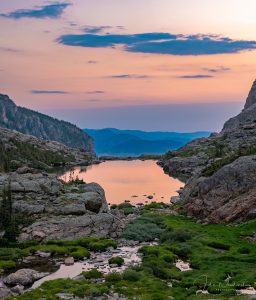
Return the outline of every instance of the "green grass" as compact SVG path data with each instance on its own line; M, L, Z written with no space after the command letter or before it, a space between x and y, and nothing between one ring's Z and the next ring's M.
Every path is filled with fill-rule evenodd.
M159 216L151 213L140 217L138 223L153 224L162 229L159 235L159 246L143 246L140 251L143 255L142 265L126 270L123 274L111 273L105 276L106 282L96 285L93 280L103 275L94 270L91 274L85 273L87 280L74 281L70 280L57 280L46 283L38 289L15 298L21 300L35 300L41 297L47 300L55 300L56 292L71 292L78 296L91 295L91 293L100 294L103 290L108 291L112 286L115 292L126 295L129 299L152 300L164 300L173 298L178 300L209 299L249 299L244 296L230 295L243 284L256 287L256 272L255 268L256 258L256 246L242 238L254 234L256 227L256 220L241 224L227 226L218 224L206 225L199 224L195 221L184 216ZM187 260L191 263L192 271L182 272L176 268L174 263L179 258ZM207 295L196 295L196 291L205 287L213 294ZM228 284L225 280L229 275L231 277Z
M80 239L69 241L50 241L45 244L39 244L34 241L30 241L23 243L19 244L15 244L15 248L6 247L4 248L0 248L0 270L8 271L15 268L16 264L16 261L20 258L35 254L38 251L46 252L51 254L51 256L62 256L66 255L73 256L76 260L80 260L90 257L90 251L104 251L110 247L116 248L117 246L116 241L109 239L85 238L80 238Z
M78 297L82 298L88 296L96 296L94 295L100 296L104 294L104 293L108 293L109 289L106 284L92 283L86 280L77 281L69 279L57 279L59 280L50 281L46 282L40 286L40 288L33 290L15 298L15 299L30 300L37 300L41 298L49 300L56 300L58 299L55 295L59 293L70 293ZM8 298L11 299L13 298Z
M96 269L92 269L92 270L85 272L82 273L82 275L83 275L85 279L96 279L101 278L103 277L103 273L102 273Z

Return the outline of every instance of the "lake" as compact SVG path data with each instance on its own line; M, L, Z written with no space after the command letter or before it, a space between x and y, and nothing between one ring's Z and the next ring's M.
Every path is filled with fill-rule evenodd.
M61 176L60 178L66 182L73 178L83 179L86 183L95 182L100 184L104 188L108 203L113 204L118 204L128 200L132 203L145 203L153 201L169 203L172 196L176 196L179 189L185 185L182 182L165 174L162 168L158 166L154 160L133 160L129 161L123 160L118 161L107 161L100 164L87 167L77 167ZM153 199L147 199L149 195L153 196Z

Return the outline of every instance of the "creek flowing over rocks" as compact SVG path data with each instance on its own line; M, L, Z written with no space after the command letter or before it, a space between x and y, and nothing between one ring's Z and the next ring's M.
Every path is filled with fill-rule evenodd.
M256 192L255 188L256 184L256 121L256 80L252 87L243 110L239 115L227 121L220 133L212 134L209 138L205 138L194 140L178 150L167 153L158 163L164 168L165 172L186 182L185 186L180 192L179 198L174 200L183 204L182 208L186 210L188 214L200 219L204 222L228 222L249 220L256 217Z
M50 280L70 278L74 280L80 280L84 279L82 272L86 272L95 269L106 275L113 272L121 273L126 269L140 264L142 260L142 255L139 251L139 248L146 245L156 245L156 243L151 243L121 240L118 240L118 247L115 249L111 247L103 252L91 252L90 258L85 258L82 260L75 262L72 257L67 258L63 257L51 258L47 255L49 253L38 252L33 256L26 257L21 260L25 263L32 265L34 260L44 257L55 268L55 272L40 272L40 271L28 268L22 268L0 280L0 299L3 299L9 295L16 295L24 293L26 291L37 288L43 283ZM115 257L121 257L125 260L122 266L109 263L109 259ZM104 278L99 278L98 281L104 281Z
M32 288L36 288L40 286L45 281L63 278L71 278L77 280L84 278L80 273L96 269L105 275L114 272L118 273L122 272L129 267L135 266L141 263L142 255L138 251L141 246L138 242L135 246L132 243L122 242L117 249L110 248L106 251L102 252L91 252L91 256L83 261L75 262L70 265L66 265L64 261L60 265L59 269L55 272L37 281L33 284ZM114 264L109 264L109 259L116 256L124 258L124 264L120 267ZM146 245L147 243L142 244Z

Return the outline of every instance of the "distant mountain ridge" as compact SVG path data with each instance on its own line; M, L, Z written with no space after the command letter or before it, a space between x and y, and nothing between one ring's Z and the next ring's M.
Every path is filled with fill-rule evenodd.
M91 137L80 129L74 125L68 122L58 120L49 116L40 113L29 109L17 106L7 95L0 94L0 126L8 129L12 129L22 133L32 135L38 138L43 140L47 140L56 141L65 145L69 147L82 149L87 152L93 153L93 141Z
M183 146L188 142L196 138L207 137L210 135L210 132L196 132L188 133L166 132L149 132L138 130L121 130L113 128L107 128L103 129L83 129L86 133L93 137L94 141L95 149L97 155L129 156L138 156L144 154L162 154L166 152L171 149L174 150L179 148Z

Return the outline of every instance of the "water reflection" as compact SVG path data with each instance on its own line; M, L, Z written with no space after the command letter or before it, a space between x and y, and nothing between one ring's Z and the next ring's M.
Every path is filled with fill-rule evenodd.
M160 167L152 160L143 161L139 160L134 160L132 161L110 161L104 162L98 165L95 165L84 168L78 167L65 173L61 178L62 180L66 181L77 178L82 179L86 182L97 182L104 188L106 195L107 201L112 204L116 204L124 202L126 200L136 204L154 201L169 203L171 197L177 195L177 190L184 186L182 182L166 175ZM148 195L154 197L152 199L148 199Z

